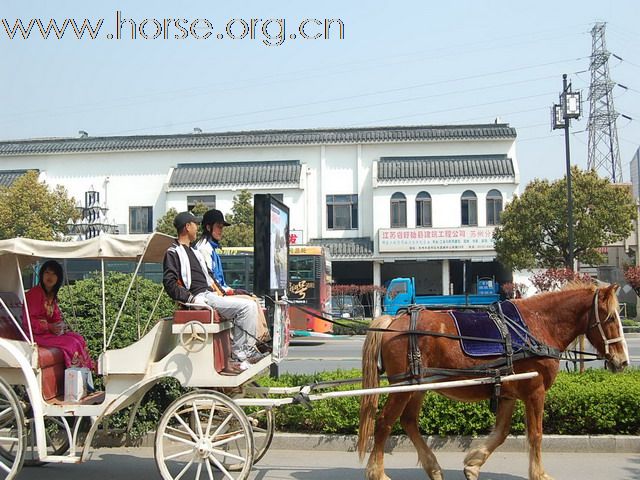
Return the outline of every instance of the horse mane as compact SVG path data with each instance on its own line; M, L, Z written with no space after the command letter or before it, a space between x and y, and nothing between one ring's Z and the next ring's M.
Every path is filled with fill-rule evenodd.
M596 290L600 289L604 289L610 286L610 284L596 279L590 281L577 279L567 283L560 291L569 291L582 289L586 289L595 294ZM606 301L607 319L619 311L619 303L616 293L617 287L606 297Z
M596 292L595 291L598 286L593 281L589 281L578 279L569 282L563 286L560 290L565 291L583 289L587 289L592 292ZM599 282L600 284L607 285L603 282Z

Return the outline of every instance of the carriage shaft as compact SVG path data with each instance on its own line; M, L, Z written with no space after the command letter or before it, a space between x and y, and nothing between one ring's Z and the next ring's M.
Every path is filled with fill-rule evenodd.
M538 372L525 372L527 373L514 374L501 377L486 377L475 379L408 385L391 386L368 389L362 389L328 392L309 395L305 395L304 400L311 401L351 396L360 396L376 394L408 392L444 389L467 387L468 386L496 383L497 379L501 382L515 381L529 379L538 375ZM246 398L236 399L235 402L241 406L256 406L275 407L294 403L299 400L295 397L289 398L273 399L265 398ZM268 394L278 393L269 388L264 388L261 393Z

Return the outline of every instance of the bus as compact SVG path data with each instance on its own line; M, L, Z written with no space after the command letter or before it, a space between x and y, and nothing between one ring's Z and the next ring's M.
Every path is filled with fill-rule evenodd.
M299 335L308 334L303 332L331 333L333 324L323 320L315 315L326 316L331 309L331 260L325 247L319 246L291 245L289 249L289 276L287 296L292 305L289 309L289 315L292 329ZM233 288L252 290L253 284L253 247L222 247L220 256L223 266L226 283ZM305 309L295 308L295 304Z

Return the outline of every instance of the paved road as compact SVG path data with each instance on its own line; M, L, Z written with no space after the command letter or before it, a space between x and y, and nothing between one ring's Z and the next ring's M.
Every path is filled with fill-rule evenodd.
M360 368L361 360L361 351L365 336L354 336L325 340L317 340L313 339L297 340L290 346L288 358L280 365L280 373L286 373L307 374L319 371L326 371L335 370L339 368L344 369ZM632 365L640 368L640 334L627 335L627 341ZM589 362L586 364L600 369L603 365L602 361Z
M271 450L254 468L250 480L363 480L364 470L354 452L283 450ZM38 468L24 468L17 478L21 480L102 480L153 479L160 478L153 457L152 448L102 449L93 452L91 461L78 465L50 465ZM640 454L549 453L545 453L544 458L545 469L557 480L637 480L640 476ZM503 453L497 452L489 460L479 477L483 480L525 480L527 476L527 453ZM417 455L413 452L398 452L385 456L386 473L394 480L422 479L427 477L417 465ZM437 457L447 480L464 480L461 467L464 454L460 452L438 452Z
M277 450L273 448L255 468L250 480L362 480L364 470L355 453L340 451ZM21 480L123 480L132 478L145 479L159 478L151 447L138 448L96 449L87 463L79 465L50 465L39 468L24 468L18 477ZM546 452L543 457L546 470L557 480L593 479L628 480L640 478L640 453L568 453ZM360 368L360 355L364 337L346 337L339 339L317 342L310 341L298 342L291 346L289 356L281 365L280 372L305 373L327 370ZM481 480L519 480L527 478L527 457L526 453L496 452L482 471ZM417 464L416 453L396 452L386 456L387 474L394 480L402 480L426 478ZM461 468L464 452L438 452L437 456L448 480L464 480ZM633 365L640 366L640 335L627 338Z

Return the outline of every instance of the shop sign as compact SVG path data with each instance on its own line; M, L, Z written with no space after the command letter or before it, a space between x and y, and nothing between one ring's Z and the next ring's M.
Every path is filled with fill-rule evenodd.
M297 230L291 229L289 232L289 244L292 245L299 245L304 244L303 231L304 230Z
M379 229L379 252L412 252L443 251L494 250L493 233L495 227L461 227L459 228L449 228Z

